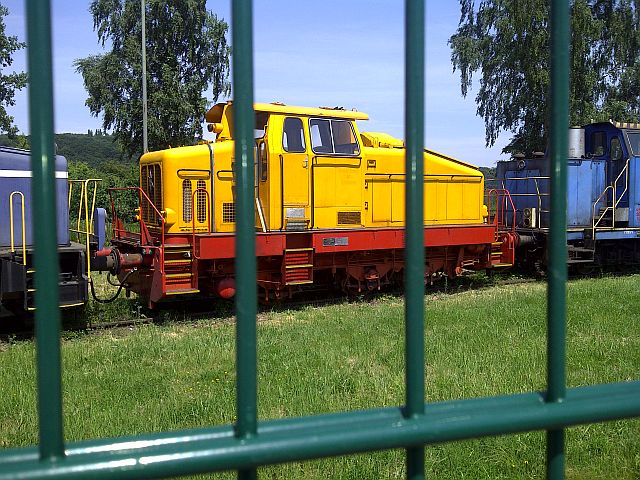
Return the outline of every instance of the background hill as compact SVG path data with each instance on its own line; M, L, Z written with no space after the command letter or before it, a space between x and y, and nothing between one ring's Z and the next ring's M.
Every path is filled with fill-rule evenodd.
M110 162L114 162L126 164L133 164L137 163L137 157L131 159L127 158L120 147L116 142L112 135L104 135L99 129L95 132L89 130L87 134L69 133L55 134L55 141L57 148L57 153L66 157L69 162L83 162L92 167L99 167L104 164ZM0 135L0 145L21 148L29 148L30 137L20 135L10 139L7 135Z

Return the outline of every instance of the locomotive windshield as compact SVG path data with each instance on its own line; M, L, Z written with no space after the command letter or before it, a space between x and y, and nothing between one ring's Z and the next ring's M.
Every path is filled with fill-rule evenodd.
M627 132L627 136L630 144L633 155L640 155L640 132Z
M358 142L355 136L352 123L344 120L324 119L311 119L309 123L311 139L313 153L343 154L348 155L357 155L360 151Z

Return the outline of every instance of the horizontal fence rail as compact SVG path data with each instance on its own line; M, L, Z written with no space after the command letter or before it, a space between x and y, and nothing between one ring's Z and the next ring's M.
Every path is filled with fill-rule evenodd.
M7 480L26 473L29 478L71 479L92 478L156 478L223 470L248 468L271 464L386 449L431 444L486 436L546 429L555 429L580 424L631 417L640 415L638 400L640 381L569 389L564 402L546 403L544 392L426 404L424 415L408 419L401 408L390 408L258 422L257 435L248 440L238 439L233 427L224 427L75 443L68 446L67 457L63 462L40 462L36 449L10 451L4 454L0 480ZM606 397L607 409L602 403Z
M404 406L265 421L257 419L256 284L255 240L254 227L252 1L232 0L232 30L234 50L233 76L235 119L235 175L237 183L237 250L237 292L236 301L237 421L235 425L65 444L63 432L57 271L54 197L53 110L49 0L27 0L31 119L37 275L36 309L39 447L0 451L0 480L20 478L42 479L103 478L155 478L236 469L240 478L257 478L257 468L263 465L395 448L407 449L407 478L424 479L424 445L537 430L547 430L547 478L564 478L564 429L574 425L640 416L640 381L566 388L565 372L566 308L566 164L568 113L568 1L552 1L551 22L552 43L551 142L552 174L551 249L548 291L548 340L547 391L425 404L424 316L423 180L423 168L424 94L424 0L406 0L406 184L407 205L406 292L406 402Z

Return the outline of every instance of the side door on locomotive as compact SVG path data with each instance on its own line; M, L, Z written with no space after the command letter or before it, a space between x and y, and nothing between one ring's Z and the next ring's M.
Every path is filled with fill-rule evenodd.
M359 136L354 120L349 117L358 113L325 109L282 106L279 112L274 105L268 105L269 114L264 117L266 124L264 136L257 140L257 162L258 222L262 222L260 208L266 212L263 230L300 231L322 228L356 228L362 226L363 193L362 160ZM256 118L260 119L263 113L258 110L263 105L256 105Z

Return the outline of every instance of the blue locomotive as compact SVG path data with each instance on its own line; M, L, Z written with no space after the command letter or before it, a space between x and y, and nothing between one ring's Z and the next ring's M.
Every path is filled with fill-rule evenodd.
M596 267L640 265L640 124L609 121L590 124L569 129L567 209L567 236L569 264L580 269L589 270ZM517 257L520 264L543 270L546 263L546 245L549 225L550 185L550 161L543 153L534 153L531 159L521 155L497 164L496 178L500 186L510 192L515 212L508 213L520 237L520 248Z
M32 175L29 151L6 147L0 147L0 245L0 303L7 309L15 313L23 313L35 310L34 299L35 287L34 283L33 250L32 205L31 199ZM58 241L60 304L61 308L79 307L84 306L88 298L88 277L86 251L86 245L71 241L69 227L69 206L67 160L58 154L55 161L56 182L57 237Z

